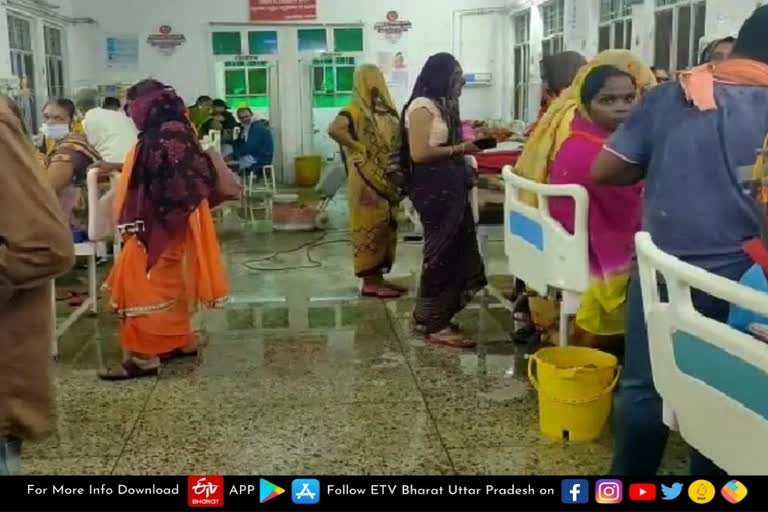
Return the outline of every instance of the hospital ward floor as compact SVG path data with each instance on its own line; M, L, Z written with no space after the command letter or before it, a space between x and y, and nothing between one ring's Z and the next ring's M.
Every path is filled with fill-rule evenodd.
M220 222L221 241L231 283L231 302L225 309L207 312L197 319L204 347L198 360L170 364L154 379L117 383L99 382L96 371L119 360L116 319L102 306L98 316L80 318L60 340L60 358L52 365L56 399L52 433L41 442L24 446L23 473L33 474L604 474L609 468L612 440L608 431L598 442L583 444L547 441L538 432L536 395L527 381L524 348L510 341L511 323L507 312L491 304L487 311L474 304L459 319L480 345L474 352L432 347L410 335L409 320L414 296L388 303L358 298L358 283L352 274L351 251L344 231L345 201L339 197L331 206L331 225L323 240L308 253L303 246L318 240L323 233L272 233L250 208L232 208ZM393 279L416 288L421 245L401 244ZM686 474L686 450L676 436L668 447L663 474ZM505 266L500 243L491 243L488 259L489 275L503 275ZM57 287L86 287L84 271L58 280ZM71 310L62 302L59 315ZM295 250L270 259L272 253Z

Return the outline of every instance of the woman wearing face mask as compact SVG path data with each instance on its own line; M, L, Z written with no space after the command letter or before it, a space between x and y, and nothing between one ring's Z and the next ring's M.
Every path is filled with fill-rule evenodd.
M88 167L101 160L98 153L88 142L84 135L71 132L76 112L74 103L68 99L60 98L47 102L43 111L44 122L40 130L43 137L39 148L51 183L58 196L66 216L73 228L82 227L74 214L75 207L80 199L81 191L85 184Z
M607 140L628 115L640 93L637 83L651 73L650 68L639 67L630 72L608 65L598 65L590 68L574 86L574 94L578 95L578 107L570 126L570 134L561 145L549 170L549 184L578 184L586 188L589 196L588 222L587 226L589 246L591 285L583 296L576 318L576 325L586 333L596 336L616 336L624 333L624 307L631 260L634 250L634 236L641 226L642 186L618 187L593 184L590 173L591 166ZM550 198L549 203L550 214L573 234L575 218L573 200L569 198Z
M424 257L419 295L414 313L414 331L426 336L431 343L461 348L472 348L476 344L467 338L453 322L454 317L470 302L473 296L487 284L484 265L478 247L474 219L468 195L474 182L463 156L479 152L478 147L472 143L461 143L461 122L459 112L459 99L464 83L462 67L451 54L441 53L429 58L417 80L411 97L404 109L401 124L403 145L402 158L408 194L418 213L424 229Z
M399 122L398 115L381 71L375 65L363 65L356 70L354 78L354 93L351 103L341 111L329 128L329 136L341 145L348 176L349 206L354 252L355 273L362 281L362 296L383 298L399 298L406 290L385 280L383 276L390 270L394 262L397 239L397 225L393 209L397 207L401 199L399 191L386 173L399 136Z

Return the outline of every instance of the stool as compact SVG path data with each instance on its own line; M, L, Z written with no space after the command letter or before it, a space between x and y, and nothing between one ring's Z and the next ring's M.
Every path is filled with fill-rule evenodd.
M249 195L261 193L265 193L271 195L275 195L277 191L276 188L276 182L274 174L274 165L266 165L261 168L264 181L263 186L257 186L255 182L256 172L256 165L248 170L248 185L246 189L246 195Z

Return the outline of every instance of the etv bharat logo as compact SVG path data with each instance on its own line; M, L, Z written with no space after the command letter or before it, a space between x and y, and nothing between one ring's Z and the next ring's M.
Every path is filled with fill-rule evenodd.
M219 508L223 507L224 501L224 481L222 476L188 476L188 505L191 507L206 507Z

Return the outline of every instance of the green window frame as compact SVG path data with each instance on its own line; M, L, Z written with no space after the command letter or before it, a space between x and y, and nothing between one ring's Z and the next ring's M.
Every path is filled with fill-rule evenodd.
M271 103L269 80L270 73L268 63L261 61L233 61L225 63L225 98L228 104L232 109L236 109L247 106L253 109L268 109Z
M212 46L214 55L242 55L242 34L238 31L228 31L226 32L212 32Z
M248 31L248 47L250 55L259 55L278 54L278 33L275 31Z
M324 52L328 51L328 36L326 28L313 29L299 29L297 34L298 40L298 48L300 52Z
M334 52L363 52L364 48L363 37L363 28L333 28L334 36Z
M354 57L321 57L313 60L312 66L313 84L313 107L318 108L342 108L348 105L351 100L356 62Z

